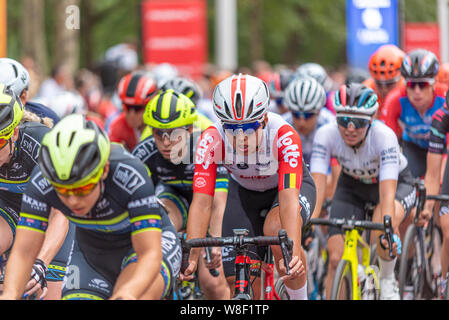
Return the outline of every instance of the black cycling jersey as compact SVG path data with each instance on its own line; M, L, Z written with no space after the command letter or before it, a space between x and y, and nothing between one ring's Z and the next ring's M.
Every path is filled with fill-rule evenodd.
M160 208L154 195L154 186L141 162L118 145L113 143L109 159L110 165L109 173L103 184L103 191L97 202L88 214L82 217L74 215L68 207L64 205L50 183L43 176L38 165L33 172L28 186L24 195L19 226L40 231L45 231L51 207L59 210L79 228L89 229L93 231L111 234L134 233L146 230L162 230L161 216L165 214Z
M34 122L27 122L19 127L19 136L14 146L14 153L12 158L9 163L4 164L0 169L0 199L6 200L8 203L15 204L19 210L22 199L22 195L26 187L32 171L37 164L38 154L42 138L50 129L42 124Z

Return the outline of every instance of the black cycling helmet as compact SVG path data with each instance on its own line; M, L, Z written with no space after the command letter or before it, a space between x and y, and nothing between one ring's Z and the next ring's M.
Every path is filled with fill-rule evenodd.
M401 74L404 78L409 79L429 78L433 78L437 75L439 68L439 62L435 54L430 51L423 49L417 49L408 53L403 59L401 67Z

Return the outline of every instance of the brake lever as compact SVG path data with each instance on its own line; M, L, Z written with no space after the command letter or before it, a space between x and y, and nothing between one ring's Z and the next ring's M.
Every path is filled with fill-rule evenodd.
M293 241L288 238L287 233L285 229L281 229L278 234L280 241L280 245L283 257L287 275L290 275L290 269L289 264L292 258L293 248Z
M390 258L394 258L393 249L393 233L394 233L391 220L391 216L387 215L383 217L384 218L385 236L387 240L389 248L389 254Z
M211 252L210 254L211 249L210 247L206 247L205 249L206 257L206 261L208 265L211 261ZM214 269L209 269L210 274L214 277L218 277L219 273L218 270Z

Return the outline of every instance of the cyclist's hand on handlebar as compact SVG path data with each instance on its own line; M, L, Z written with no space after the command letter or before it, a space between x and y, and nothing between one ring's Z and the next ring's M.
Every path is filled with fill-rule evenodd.
M40 259L36 259L32 269L31 278L27 284L25 288L25 292L24 296L25 298L35 293L42 288L42 292L39 298L42 300L46 295L48 290L47 285L46 277L48 270L44 262Z
M400 255L402 250L402 245L401 241L399 237L395 232L393 235L393 242L392 246L393 252L392 250L393 256L395 256ZM389 245L387 240L386 237L382 237L381 240L381 244L384 249L389 249Z
M430 219L432 215L432 212L429 210L425 208L421 211L421 212L418 219L417 226L423 227Z
M305 274L305 269L304 265L301 260L298 256L293 256L289 264L290 269L290 273L288 276L286 273L286 269L284 263L284 259L281 259L278 264L280 269L280 273L286 274L280 278L284 281L287 280L292 280L302 276Z
M179 274L179 279L182 281L189 281L193 279L194 279L194 275L197 268L197 260L190 260L189 258L189 262L188 265L186 269L183 273L181 271Z
M204 260L205 264L208 269L217 269L221 266L222 258L221 253L221 249L217 247L214 247L210 249L210 260L208 263L206 255L205 250L203 250L202 256Z

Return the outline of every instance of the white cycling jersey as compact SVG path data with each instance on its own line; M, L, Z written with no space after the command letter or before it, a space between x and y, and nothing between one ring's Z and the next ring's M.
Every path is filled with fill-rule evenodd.
M401 152L397 138L393 130L380 121L374 120L367 133L365 140L361 146L357 148L352 148L345 143L341 136L336 122L329 123L321 127L316 133L313 145L313 150L311 160L311 173L318 173L327 174L330 158L335 157L341 166L343 172L364 183L371 184L384 180L392 179L397 180L399 174L407 165L407 160Z

